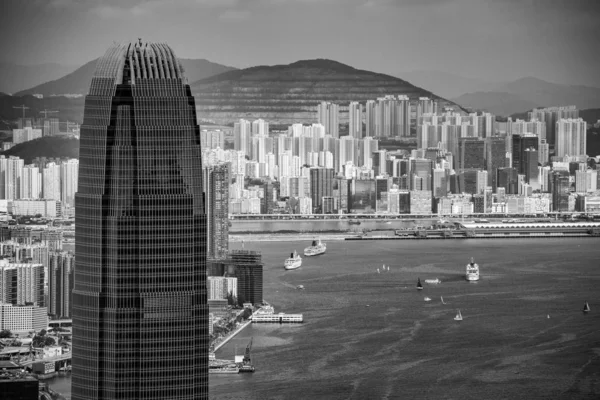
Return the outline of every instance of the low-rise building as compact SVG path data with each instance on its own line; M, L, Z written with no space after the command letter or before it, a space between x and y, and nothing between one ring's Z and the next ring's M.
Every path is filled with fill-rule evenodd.
M48 327L48 320L47 311L45 307L25 305L0 304L0 330L9 330L13 332L35 331L39 331Z

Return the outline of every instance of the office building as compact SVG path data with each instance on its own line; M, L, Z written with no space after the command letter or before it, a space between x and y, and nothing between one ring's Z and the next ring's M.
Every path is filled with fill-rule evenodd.
M71 318L72 312L72 292L74 284L74 267L75 257L73 253L61 251L49 253L48 272L49 277L48 282L48 314L58 318Z
M487 137L485 141L486 158L486 169L488 173L489 182L492 187L493 191L496 191L497 185L497 170L506 166L506 151L504 138L500 137L495 137Z
M39 200L24 199L22 200L14 200L8 204L8 212L13 215L28 216L33 216L40 215L45 218L56 218L62 216L62 206L60 201L54 200L45 200L37 199Z
M459 170L472 169L486 169L485 152L485 141L478 138L461 138L458 143L459 157Z
M538 167L538 162L539 154L537 150L530 148L525 150L524 155L523 162L525 181L531 185L535 189L539 189L538 174L539 174Z
M73 300L72 399L208 399L208 314L206 284L206 218L203 198L201 148L195 103L179 61L167 44L142 42L113 44L97 63L86 100L80 143L80 170L76 204L76 256Z
M556 122L555 156L560 157L569 156L574 157L581 156L585 156L587 151L586 144L586 134L587 124L583 119L580 118L576 119L561 119Z
M322 213L322 207L323 197L331 197L333 194L333 187L334 173L333 169L318 167L320 168L310 168L310 191L313 209L313 213Z
M505 194L518 194L518 174L515 168L499 168L497 171L497 191L501 188L503 188Z
M525 151L529 149L537 151L539 146L539 140L537 136L530 134L522 134L518 135L512 135L512 167L516 170L518 174L525 174L525 165L523 161L525 156Z
M261 253L247 250L234 250L230 252L231 265L235 268L233 274L237 279L238 301L242 303L247 302L254 304L261 304L263 301L263 267Z
M561 212L562 211L569 211L570 186L569 175L567 171L555 171L552 176L552 199L553 211Z

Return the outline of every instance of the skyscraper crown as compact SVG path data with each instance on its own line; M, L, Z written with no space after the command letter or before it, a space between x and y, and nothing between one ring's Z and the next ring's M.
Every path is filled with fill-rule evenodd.
M143 43L140 38L139 41L126 44L117 43L113 44L97 62L94 78L113 78L115 84L119 84L126 83L135 84L136 80L149 79L185 79L182 66L171 48L165 43Z

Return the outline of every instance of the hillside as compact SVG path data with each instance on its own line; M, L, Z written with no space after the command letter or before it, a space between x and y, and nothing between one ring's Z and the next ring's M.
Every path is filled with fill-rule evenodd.
M75 70L76 66L68 66L54 63L50 63L26 66L9 63L0 63L0 92L14 93L43 83L52 80L59 78Z
M240 118L263 118L275 124L307 123L316 120L316 105L321 101L330 101L340 104L340 123L347 123L347 105L352 101L366 102L388 94L406 94L413 100L425 96L441 100L442 106L447 105L459 108L454 104L408 82L388 75L360 70L332 60L318 59L299 61L288 65L260 66L228 72L198 81L191 84L192 93L196 99L198 118L211 120L220 124L229 124Z
M79 140L75 138L69 137L53 136L55 137L45 137L19 144L1 154L5 156L17 156L25 160L25 164L31 163L34 158L39 157L46 157L57 158L61 157L78 158L79 154Z
M71 73L61 78L22 91L15 94L17 96L21 96L27 94L34 94L39 93L45 96L67 94L80 94L85 95L88 93L92 77L95 70L97 60L92 60ZM189 83L231 70L235 70L235 68L213 63L204 59L180 59Z
M531 77L527 77L499 85L492 90L467 93L452 99L463 106L484 109L495 114L507 116L511 114L522 112L533 108L568 105L576 105L579 109L600 108L600 88L555 84Z

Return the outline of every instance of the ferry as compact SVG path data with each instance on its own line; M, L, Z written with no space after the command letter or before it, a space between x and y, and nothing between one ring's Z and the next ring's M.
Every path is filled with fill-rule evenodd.
M314 256L318 255L323 254L326 252L326 245L319 240L313 240L312 245L304 249L304 255L307 256Z
M302 263L302 259L299 254L295 251L291 253L290 257L285 260L284 267L287 270L292 270L296 269L300 267Z
M474 261L472 257L470 263L466 265L466 274L465 276L467 281L478 281L480 278L479 268L478 264L474 263Z

